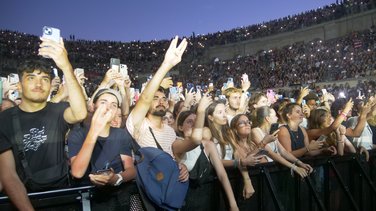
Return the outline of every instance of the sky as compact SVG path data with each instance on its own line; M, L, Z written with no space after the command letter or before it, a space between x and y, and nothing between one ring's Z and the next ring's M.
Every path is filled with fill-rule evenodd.
M197 35L211 33L259 23L303 12L336 2L335 0L239 0L232 1L224 0L190 0L186 1L162 0L67 0L57 1L51 0L0 0L0 29L7 29L40 36L44 25L61 29L62 37L67 38L74 33L76 39L97 40L110 40L127 42L135 40L145 41L169 39L175 36L190 36L193 32Z

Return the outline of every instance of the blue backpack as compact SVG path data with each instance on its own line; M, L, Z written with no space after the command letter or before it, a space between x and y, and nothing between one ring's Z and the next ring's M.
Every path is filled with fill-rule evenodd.
M136 174L136 182L144 205L147 210L155 210L159 208L167 210L176 210L180 208L184 205L185 198L189 187L189 182L180 182L179 177L180 171L177 162L172 157L172 156L164 151L156 140L150 127L150 130L156 142L158 148L152 147L145 147L141 148L133 138L132 142L132 146L135 157Z
M139 187L151 202L158 207L168 210L177 210L183 206L186 194L188 190L189 182L179 182L179 170L178 165L169 154L159 149L152 147L145 147L138 150L141 155L140 159L136 161L136 169L137 173L136 182Z

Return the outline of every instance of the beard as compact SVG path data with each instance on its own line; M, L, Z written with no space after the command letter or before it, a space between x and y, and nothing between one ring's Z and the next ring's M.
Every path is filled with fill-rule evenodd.
M152 115L161 117L165 116L166 112L165 110L155 110L157 111L153 111L152 114Z

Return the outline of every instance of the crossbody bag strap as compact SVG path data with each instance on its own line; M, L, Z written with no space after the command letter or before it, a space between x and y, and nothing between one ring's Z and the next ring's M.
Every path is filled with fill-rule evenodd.
M18 110L19 108L17 107L13 109L12 114L12 121L14 133L14 139L17 149L17 154L15 155L20 161L26 177L25 179L27 180L32 177L32 174L27 161L22 140L23 140L21 132L22 132L20 124L19 114Z
M164 151L156 139L156 138L153 132L151 127L149 125L149 129L151 133L158 148L159 149L163 151Z

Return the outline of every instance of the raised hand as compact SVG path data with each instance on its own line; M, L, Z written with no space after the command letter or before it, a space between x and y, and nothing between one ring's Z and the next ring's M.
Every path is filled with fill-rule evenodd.
M167 77L163 79L160 85L162 88L167 89L173 86L173 84L172 77Z
M205 112L206 109L212 102L213 101L211 96L207 93L205 93L201 98L199 102L199 104L197 110L198 111Z
M63 39L61 37L59 43L52 40L41 37L40 39L42 42L39 49L38 54L39 55L49 58L53 59L55 63L63 72L66 70L71 70L72 68L68 58L68 54L65 48Z
M177 35L171 42L169 47L165 55L165 57L163 63L169 65L173 67L174 66L180 62L183 54L187 46L187 39L186 41L185 37L177 47L178 37Z
M343 111L345 114L346 114L351 111L351 110L353 107L354 103L351 97L347 103L346 103L344 108Z
M300 89L299 98L303 99L305 97L309 94L309 90L308 87L303 87Z
M107 108L107 105L101 103L95 112L92 118L91 126L90 129L92 129L98 133L104 129L107 124L108 123L112 120L114 116L114 112L112 112L112 110Z

